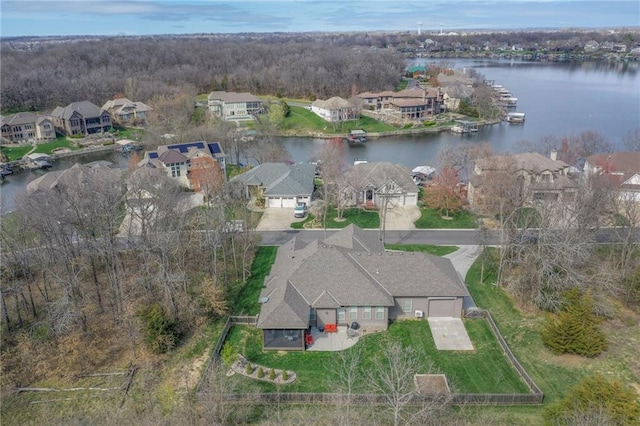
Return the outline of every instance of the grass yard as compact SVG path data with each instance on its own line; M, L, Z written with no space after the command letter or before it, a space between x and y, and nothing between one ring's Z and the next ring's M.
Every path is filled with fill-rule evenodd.
M367 392L367 375L372 371L381 368L378 361L379 355L390 342L395 341L415 349L422 366L421 373L445 373L450 385L455 391L465 393L525 393L529 390L521 381L502 353L485 320L478 319L466 321L466 327L476 350L468 352L437 351L427 321L403 321L392 324L387 332L366 336L346 352L358 349L363 351L359 367L359 379L356 384L357 392ZM298 379L293 383L280 389L287 392L331 392L334 387L333 373L339 362L339 352L297 352L261 351L261 331L253 327L245 326L234 326L229 335L227 341L238 352L246 356L250 361L268 368L287 369L296 372ZM265 391L276 390L275 386L267 383L259 383Z
M358 208L345 209L343 213L343 221L336 221L337 213L335 209L332 208L328 210L326 224L327 229L340 229L345 227L352 223L364 229L378 229L380 224L379 216L377 211L369 211ZM318 229L324 228L324 223L319 221L315 221L315 217L309 213L304 221L292 223L291 226L294 229L302 229L312 227ZM309 223L313 224L305 226L304 225Z
M53 141L39 144L38 144L33 153L41 153L50 155L55 149L62 148L68 148L72 150L77 150L79 149L76 144L68 141L66 137L61 137Z
M458 246L450 246L428 245L414 244L410 245L398 244L385 244L385 248L388 250L394 250L412 252L421 252L431 254L438 256L444 256L448 254L452 253L458 250Z
M278 247L274 246L259 246L252 265L251 276L244 287L239 291L232 308L233 315L257 315L260 310L260 306L258 302L259 296L263 286L264 279L269 273L272 265L275 260Z
M432 209L426 208L421 208L421 216L415 223L416 228L421 229L474 229L478 227L477 218L473 215L465 211L461 211L452 215L451 214L451 219L443 219L442 214Z
M477 261L468 272L466 281L468 289L478 306L489 310L511 349L526 370L545 394L545 402L554 402L566 394L567 390L585 376L596 373L601 373L607 377L619 380L624 383L639 383L640 379L637 375L639 362L635 361L640 337L640 327L637 320L637 315L618 313L627 318L605 322L604 326L610 342L610 349L600 356L592 359L571 355L553 355L542 343L539 332L544 322L543 313L525 314L514 307L514 302L506 291L494 285L496 275L490 271L485 273L485 283L480 282L481 262Z
M341 123L334 129L333 125L325 121L317 115L304 107L290 106L290 115L286 117L282 125L282 130L286 131L301 132L324 133L330 134L334 133L341 134L346 134L353 129L362 129L368 132L381 132L398 130L396 128L366 116L362 116L359 121L352 121Z
M32 145L19 145L15 146L2 146L1 149L2 153L7 157L7 162L15 161L20 159L32 149Z

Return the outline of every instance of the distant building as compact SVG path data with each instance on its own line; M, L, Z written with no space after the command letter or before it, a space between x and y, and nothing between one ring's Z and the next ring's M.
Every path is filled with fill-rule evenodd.
M105 132L109 131L112 127L112 121L109 112L88 101L72 102L65 107L56 107L51 114L54 123L58 131L68 136L79 135L86 135Z
M240 93L220 91L213 91L208 96L208 108L210 113L215 116L219 117L224 120L253 120L254 116L264 114L264 106L261 100L255 96L249 93Z
M335 123L352 120L356 120L359 116L356 106L350 102L340 97L333 97L327 100L316 100L311 105L311 111L330 123Z
M363 99L364 105L372 106L375 111L384 112L398 116L403 119L418 120L441 113L444 107L444 99L442 91L436 88L429 87L425 88L420 88L408 89L397 92L386 91L377 93L366 92L358 95L359 98Z
M105 110L110 114L114 123L123 126L141 125L146 122L147 114L154 109L152 108L142 102L133 102L126 98L117 98L106 102L101 108Z
M226 166L225 155L219 142L209 142L199 141L197 142L192 142L159 146L156 150L146 152L144 158L139 162L138 166L156 168L164 170L168 176L173 178L179 182L182 186L196 190L200 190L203 185L203 178L204 170L208 167L215 167L221 169L224 177L226 172ZM199 177L191 176L192 167L198 171L194 174ZM208 160L201 160L204 158Z
M586 158L583 169L586 175L599 175L608 177L617 188L619 201L623 202L630 201L640 203L640 152L635 151L625 152L605 153L593 155Z
M30 141L42 141L56 139L56 134L55 127L52 119L48 117L34 114L29 112L22 112L16 114L0 118L1 135L3 140L12 143L16 143Z

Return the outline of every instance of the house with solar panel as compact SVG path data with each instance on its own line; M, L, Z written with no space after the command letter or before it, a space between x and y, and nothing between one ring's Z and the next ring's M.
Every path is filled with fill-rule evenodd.
M144 157L138 164L139 167L148 167L162 169L166 171L167 175L175 179L182 185L189 188L194 187L193 182L190 178L192 166L197 165L199 172L202 172L202 167L219 167L222 171L224 177L226 174L226 166L225 155L219 142L198 141L159 146L156 150L146 152Z

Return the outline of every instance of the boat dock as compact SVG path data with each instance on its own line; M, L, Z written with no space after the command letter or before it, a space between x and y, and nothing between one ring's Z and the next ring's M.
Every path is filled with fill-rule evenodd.
M453 133L462 134L474 133L478 132L478 123L473 121L458 120L454 126L450 129Z
M511 112L506 115L505 120L506 121L510 123L524 123L525 121L525 113L519 112Z

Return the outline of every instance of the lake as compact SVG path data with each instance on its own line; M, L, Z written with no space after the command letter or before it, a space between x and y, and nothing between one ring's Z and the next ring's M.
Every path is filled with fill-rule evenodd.
M552 135L558 137L589 130L597 131L610 140L618 149L622 149L622 138L630 131L640 126L640 63L579 63L575 64L541 63L498 60L446 59L457 68L474 68L490 80L507 88L518 100L517 111L526 113L526 123L517 125L504 123L482 127L476 135L457 135L446 132L414 136L401 136L372 139L364 146L352 147L345 145L344 159L346 163L352 163L355 158L363 158L369 161L387 161L403 164L410 168L420 165L436 165L439 151L444 147L454 146L462 142L489 142L497 152L520 152L519 140L536 142L543 136ZM304 162L311 160L325 144L325 139L293 138L283 138L283 142L293 161ZM19 173L9 177L1 187L1 212L13 210L15 194L22 192L28 182L40 175L41 171ZM120 167L126 167L126 158L112 154L110 158L105 158L105 154L95 154L58 160L54 165L54 170L68 167L77 161L84 163L100 159L106 159L117 162ZM409 66L426 64L439 61L426 59L409 60Z

